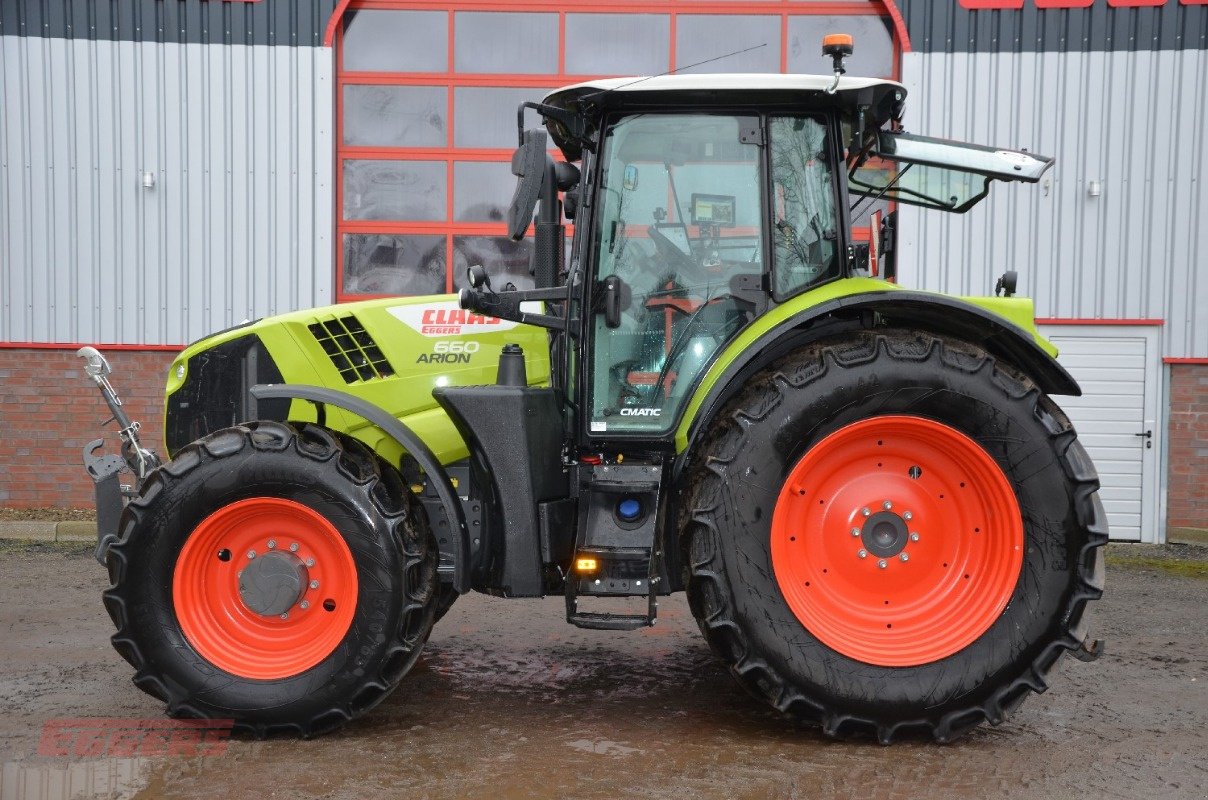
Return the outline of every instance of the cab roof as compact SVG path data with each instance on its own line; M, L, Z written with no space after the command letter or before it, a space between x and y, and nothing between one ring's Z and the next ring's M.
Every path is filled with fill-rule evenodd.
M542 103L594 120L606 111L701 105L778 106L815 103L854 111L857 106L867 106L878 124L900 116L907 89L901 84L887 79L841 76L835 93L829 96L825 91L834 81L833 75L741 73L719 73L621 77L589 81L557 89L546 96ZM579 157L579 145L558 122L548 118L546 122L555 142L572 161Z

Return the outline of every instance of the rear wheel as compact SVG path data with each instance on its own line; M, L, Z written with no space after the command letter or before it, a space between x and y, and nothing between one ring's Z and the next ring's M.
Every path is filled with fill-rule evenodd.
M683 533L690 603L707 637L746 688L791 716L820 722L828 735L871 733L886 743L904 729L924 730L941 740L950 740L985 720L997 723L1031 691L1044 691L1046 674L1064 650L1082 646L1084 605L1101 594L1105 523L1093 468L1063 413L1028 380L971 345L903 331L819 343L785 358L750 382L724 410L687 473Z
M121 535L106 554L112 585L103 597L117 628L113 646L136 668L135 685L166 702L173 716L234 719L237 727L260 736L280 731L310 736L331 729L375 706L397 685L418 656L433 621L436 584L436 544L396 472L359 443L316 426L261 422L219 431L187 447L151 477L122 517Z

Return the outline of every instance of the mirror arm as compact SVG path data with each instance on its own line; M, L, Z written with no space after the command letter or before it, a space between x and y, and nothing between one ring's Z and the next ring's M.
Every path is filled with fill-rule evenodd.
M459 306L464 309L490 316L557 331L564 331L576 337L578 329L577 320L551 315L528 312L521 309L523 303L532 301L563 302L568 301L568 286L518 291L493 292L463 287L459 294Z

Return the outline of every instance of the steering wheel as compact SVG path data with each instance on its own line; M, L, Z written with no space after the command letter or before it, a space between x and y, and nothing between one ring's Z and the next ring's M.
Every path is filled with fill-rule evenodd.
M696 282L704 282L708 277L696 259L685 253L670 240L655 223L648 227L648 235L655 248L657 258L663 262L677 276L688 276ZM686 283L681 279L678 283Z

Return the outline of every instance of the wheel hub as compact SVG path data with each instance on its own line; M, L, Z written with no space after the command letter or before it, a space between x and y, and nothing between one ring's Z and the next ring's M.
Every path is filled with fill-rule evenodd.
M870 553L879 558L891 558L903 551L909 541L909 532L905 521L897 514L891 511L882 511L867 518L861 530L861 540L864 548Z
M301 559L291 553L273 550L249 562L239 576L239 592L242 602L249 610L264 616L278 616L285 613L301 600L307 586L307 571Z

